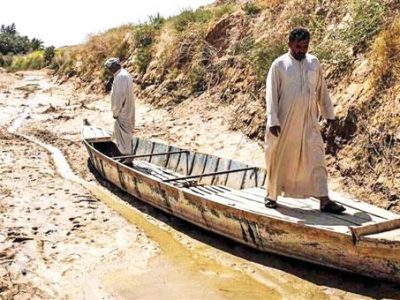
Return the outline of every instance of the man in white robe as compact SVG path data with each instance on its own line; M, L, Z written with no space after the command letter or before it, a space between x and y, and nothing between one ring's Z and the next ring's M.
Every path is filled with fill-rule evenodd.
M277 208L277 197L283 194L290 197L303 198L314 197L319 199L321 212L342 213L346 208L329 199L327 181L328 176L325 164L325 149L318 122L320 116L327 120L329 127L335 118L331 101L318 59L314 56L307 53L311 34L305 29L297 28L292 31L289 36L289 52L277 58L272 64L267 77L266 86L266 100L267 122L266 138L267 192L265 205L269 208Z
M111 108L113 116L115 120L112 139L116 144L120 154L127 155L132 153L132 135L135 124L135 106L133 84L133 80L130 74L124 69L121 66L118 58L109 58L105 63L106 68L112 73L114 77L111 92Z

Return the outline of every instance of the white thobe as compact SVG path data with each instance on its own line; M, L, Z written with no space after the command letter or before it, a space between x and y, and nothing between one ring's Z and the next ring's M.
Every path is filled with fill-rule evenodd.
M123 154L132 154L132 136L135 125L135 106L133 84L132 76L124 69L122 68L114 74L114 77L111 94L111 107L113 115L115 119L114 128L112 138L119 150Z
M267 123L266 138L267 194L270 199L275 200L280 195L302 198L313 196L320 197L328 195L327 178L327 172L325 162L325 149L318 122L320 114L324 119L334 119L333 107L321 69L318 59L314 55L307 54L305 58L300 61L296 60L290 53L286 53L275 60L271 66L266 80L266 97ZM279 137L272 135L268 129L273 126L281 126Z

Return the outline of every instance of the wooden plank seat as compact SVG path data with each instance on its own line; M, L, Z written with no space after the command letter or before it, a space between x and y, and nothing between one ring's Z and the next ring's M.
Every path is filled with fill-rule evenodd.
M164 181L170 179L174 179L182 176L183 175L165 168L160 167L154 164L142 160L138 160L136 161L132 161L132 168L146 174L153 176L162 181ZM189 187L197 184L197 180L191 179L179 179L181 180L174 181L174 185L181 186L185 187L185 186Z
M87 141L92 143L94 142L98 143L101 142L110 141L111 139L111 132L107 130L99 128L85 126L83 129L83 135L85 135Z

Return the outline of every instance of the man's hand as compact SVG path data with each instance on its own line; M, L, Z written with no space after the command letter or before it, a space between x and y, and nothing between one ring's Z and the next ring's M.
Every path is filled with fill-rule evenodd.
M327 126L328 128L332 128L335 122L335 119L327 119L326 123L327 121Z
M334 127L336 122L335 119L327 119L326 122L326 133L327 135L331 135L333 133Z
M281 130L280 126L273 126L269 128L269 132L276 137L278 137L281 131Z

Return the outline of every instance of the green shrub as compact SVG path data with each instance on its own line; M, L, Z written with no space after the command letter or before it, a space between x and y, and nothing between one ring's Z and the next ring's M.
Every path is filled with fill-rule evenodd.
M72 50L70 49L64 50L66 49L58 49L55 51L55 55L49 67L50 68L63 75L70 76L71 76L77 73L76 72L75 67L74 69L76 59Z
M385 13L387 8L384 2L380 0L353 0L352 6L351 8L353 17L348 23L348 28L347 28L341 32L344 39L350 44L354 46L359 44L364 41L369 39L376 34L380 30L380 26L383 22Z
M10 71L29 70L35 70L40 69L46 66L46 65L44 57L44 52L42 51L35 51L25 55L20 55L12 56L11 58L11 62L8 62L8 68L6 68Z
M254 37L248 36L244 38L237 43L234 48L234 54L237 55L242 55L240 54L246 55L250 55L255 45Z
M50 47L46 47L44 51L44 59L46 63L46 65L50 65L55 55L55 47L53 46L48 46Z
M135 60L138 67L139 72L142 74L144 74L145 73L150 62L152 58L151 48L149 47L141 47L143 48L139 48L137 53L136 56L136 60Z
M115 56L119 58L122 61L126 59L129 55L130 49L130 45L128 41L126 40L125 40L118 45L117 44L116 54Z
M190 70L189 77L189 81L191 88L193 92L202 92L206 90L207 88L207 83L205 78L206 74L206 70L204 66L200 65L196 66Z
M13 57L10 55L4 55L0 54L0 67L4 68L8 68L12 63Z
M259 43L255 44L251 59L252 65L254 69L257 79L257 85L263 85L271 65L274 60L281 55L287 52L287 46L286 42L277 42L275 43L271 43L266 45Z
M215 18L219 19L223 16L227 14L230 14L234 12L234 7L233 5L229 3L224 3L226 4L223 4L214 8L212 12Z
M254 2L246 2L243 6L242 8L243 10L246 14L251 16L256 15L261 11L261 8L257 6Z
M158 12L155 16L151 15L149 17L149 24L154 28L158 30L159 29L160 29L165 22L165 18L163 18Z
M150 17L150 23L141 24L135 27L134 36L134 42L137 49L136 57L135 61L138 67L139 72L143 75L146 71L147 67L150 62L152 58L152 46L156 37L159 32L160 24L161 20L159 16L154 18Z
M134 38L135 46L138 47L145 47L150 45L153 43L156 32L155 28L150 24L142 24L136 26L134 32Z
M43 48L43 41L42 41L39 39L33 38L31 41L31 50L33 51L42 50Z
M176 16L171 18L173 26L178 32L182 32L182 31L186 30L187 27L194 23L205 23L212 19L213 15L211 11L206 9L204 9L200 8L194 11L190 9L185 10L180 13L180 14Z
M166 79L168 80L172 80L176 79L176 78L179 74L179 70L177 68L173 67L173 68L167 70L166 73L167 73L166 75Z
M354 55L358 52L363 52L368 47L373 36L379 32L384 20L383 18L387 9L382 0L351 0L349 11L351 18L345 23L346 27L343 29L332 30L327 37L324 29L326 25L323 23L323 19L317 16L310 16L307 26L313 34L313 44L315 44L314 53L321 61L333 67L335 76L348 72L354 60Z

